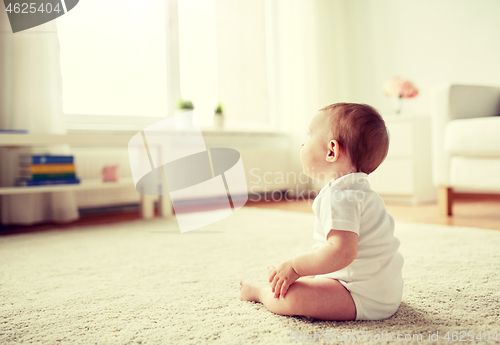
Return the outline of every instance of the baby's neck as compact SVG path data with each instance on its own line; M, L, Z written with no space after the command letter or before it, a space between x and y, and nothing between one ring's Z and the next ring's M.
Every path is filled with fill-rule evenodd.
M331 171L326 173L326 177L325 180L322 181L325 183L327 183L333 179L337 180L337 179L349 174L356 173L356 170L353 168L350 168L346 169L339 169Z

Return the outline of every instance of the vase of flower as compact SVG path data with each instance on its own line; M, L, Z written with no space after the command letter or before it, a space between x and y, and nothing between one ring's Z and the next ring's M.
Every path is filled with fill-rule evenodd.
M396 114L400 114L402 110L403 102L403 98L413 98L417 96L419 92L413 83L409 81L399 77L395 77L390 80L385 84L384 91L385 96L389 96L393 98L393 109Z

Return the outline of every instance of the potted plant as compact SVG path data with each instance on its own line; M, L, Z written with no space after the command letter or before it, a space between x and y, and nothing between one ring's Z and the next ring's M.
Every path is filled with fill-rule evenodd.
M214 125L219 128L222 128L224 125L224 118L222 105L219 103L215 110L214 115Z
M192 102L188 100L186 100L180 99L178 103L178 109L185 111L192 111L194 108L194 106Z

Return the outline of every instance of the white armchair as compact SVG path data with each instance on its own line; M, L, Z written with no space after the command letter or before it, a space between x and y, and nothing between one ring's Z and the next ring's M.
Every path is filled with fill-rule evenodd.
M500 115L500 87L465 85L440 85L433 89L431 95L432 112L433 182L438 188L438 201L441 214L452 215L453 191L488 193L500 193Z

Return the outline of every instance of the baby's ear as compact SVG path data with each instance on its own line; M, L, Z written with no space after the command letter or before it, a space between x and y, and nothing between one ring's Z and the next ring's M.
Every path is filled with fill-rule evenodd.
M336 140L333 140L329 141L327 149L326 161L329 162L334 162L338 159L340 148L338 143Z

